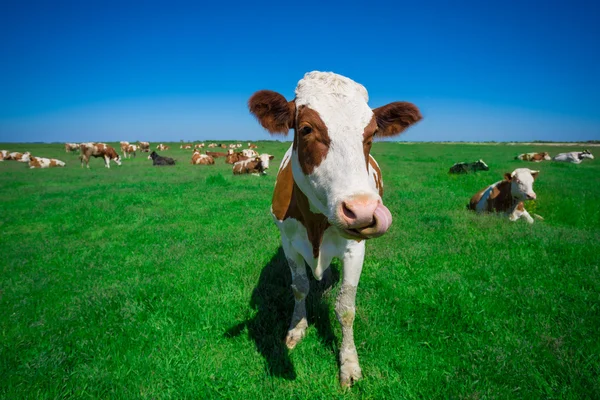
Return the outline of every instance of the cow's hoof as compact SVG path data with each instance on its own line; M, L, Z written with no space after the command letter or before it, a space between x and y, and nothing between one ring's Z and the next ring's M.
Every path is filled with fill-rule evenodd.
M293 349L302 339L305 335L305 329L300 329L296 328L289 331L288 332L285 342L288 349Z
M356 363L346 363L341 366L340 371L340 385L343 387L351 387L354 383L362 378L362 372L360 366Z

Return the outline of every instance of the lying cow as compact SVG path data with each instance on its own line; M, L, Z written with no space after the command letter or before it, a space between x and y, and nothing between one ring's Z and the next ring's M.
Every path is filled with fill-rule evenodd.
M211 143L206 147L211 148L217 147L217 144L215 143Z
M264 175L269 168L269 161L275 157L268 154L263 154L256 157L243 160L237 162L233 164L232 170L234 175L245 174Z
M184 145L180 145L180 149L191 149L193 148L193 144L182 144Z
M138 145L141 152L150 152L150 146L149 142L142 142L138 141Z
M207 151L205 152L208 156L209 155L214 158L223 157L227 157L228 154L223 152L219 152Z
M515 221L521 218L525 218L531 225L534 221L524 207L524 200L536 200L536 195L533 189L533 184L540 172L524 168L519 168L510 173L505 174L504 180L495 183L481 190L472 197L468 206L468 209L478 212L498 212L503 213L508 216L511 221Z
M236 162L246 160L250 158L245 156L240 152L235 152L231 151L227 156L225 162L228 164L235 164Z
M582 152L577 152L561 153L557 155L553 158L554 161L567 162L575 163L576 164L580 164L585 158L590 159L594 159L592 154L589 150L585 150Z
M270 133L287 134L290 129L294 131L294 139L280 166L273 197L272 212L276 224L280 230L283 250L291 271L295 307L286 340L287 348L293 348L305 335L307 324L305 301L309 288L305 262L309 265L316 279L321 280L333 257L340 257L343 265L343 279L335 309L343 334L339 355L341 384L347 387L362 376L353 336L353 324L355 316L355 297L364 259L366 239L382 236L392 223L391 213L382 203L381 172L375 160L369 155L374 136L393 137L421 119L419 109L409 102L394 102L372 110L368 103L368 93L364 86L340 75L315 71L305 75L296 88L294 100L288 101L279 93L265 90L255 93L249 100L249 109Z
M242 151L242 155L249 158L253 157L257 157L258 155L258 154L255 150L249 149L243 149Z
M60 160L37 157L30 157L29 163L29 167L32 168L45 168L60 167L64 167L66 163Z
M488 171L489 169L488 165L481 159L477 161L470 163L461 162L455 164L450 168L449 173L455 174L459 174L480 171L478 170L484 171Z
M79 144L73 143L65 143L65 149L66 153L74 152L75 151L79 150Z
M515 159L517 159L525 161L540 162L546 160L550 162L551 158L548 152L543 152L541 153L527 153L521 154L515 157Z
M162 144L157 145L156 149L159 150L163 151L165 150L169 150L170 148L170 147L161 143Z
M12 160L20 162L29 162L32 153L28 152L21 153L19 152L11 152L12 153L8 153L4 160Z
M80 146L80 156L81 166L82 168L85 161L87 168L90 168L89 163L90 156L96 158L101 157L104 159L106 168L110 168L110 162L111 160L120 166L121 164L121 158L116 152L114 148L104 143L88 142L90 143L82 143Z
M193 153L191 163L194 165L214 165L215 163L214 158L211 156L205 154L201 154L197 149Z
M203 143L198 143L200 144L195 144L195 146L193 146L197 149L206 147L205 146L205 144Z
M124 154L124 158L131 158L132 154L134 158L136 157L136 153L138 150L139 149L137 145L127 145L123 154Z
M251 149L257 149L258 147L257 145L250 143L248 143L248 148Z
M164 157L159 155L154 151L153 150L149 156L149 159L152 159L153 163L153 166L164 166L175 165L175 160L169 157Z

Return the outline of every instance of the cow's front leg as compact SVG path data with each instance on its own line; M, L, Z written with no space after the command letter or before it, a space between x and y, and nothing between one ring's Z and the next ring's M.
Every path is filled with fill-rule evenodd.
M305 335L308 325L307 321L305 300L309 292L309 282L306 271L304 260L301 255L292 250L285 253L291 271L292 281L291 287L294 295L294 309L289 329L286 338L286 345L289 349L293 349L301 340Z
M110 158L109 158L106 156L104 157L105 161L105 167L110 169Z
M350 386L356 381L362 377L362 374L354 341L353 326L356 311L355 306L357 287L362 269L364 257L365 247L364 241L359 243L351 241L343 256L343 279L341 288L337 299L335 308L337 317L342 327L342 342L339 355L340 359L340 384L343 386Z

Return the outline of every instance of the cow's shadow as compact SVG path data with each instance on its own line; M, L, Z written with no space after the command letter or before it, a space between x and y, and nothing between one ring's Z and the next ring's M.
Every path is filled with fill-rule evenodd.
M267 374L291 380L296 379L296 374L285 344L285 338L293 312L294 300L290 286L291 282L291 274L282 248L280 246L269 262L263 268L256 286L253 291L250 301L250 307L256 311L254 317L237 324L226 331L224 336L229 338L239 336L247 327L248 335L254 342L257 349L265 359ZM330 308L323 296L339 279L339 270L332 265L326 272L322 281L316 281L312 276L312 272L307 267L307 272L310 282L310 291L306 301L307 314L309 326L314 326L321 341L334 352L334 336L329 315Z

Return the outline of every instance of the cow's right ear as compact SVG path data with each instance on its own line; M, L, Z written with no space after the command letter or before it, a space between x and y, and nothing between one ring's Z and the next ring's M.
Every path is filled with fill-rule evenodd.
M509 182L512 180L512 176L510 172L508 172L504 174L504 179Z
M294 126L295 112L295 101L288 102L283 95L276 92L267 90L257 91L249 100L248 106L251 113L254 114L262 126L272 134L282 134L287 135L288 131Z

